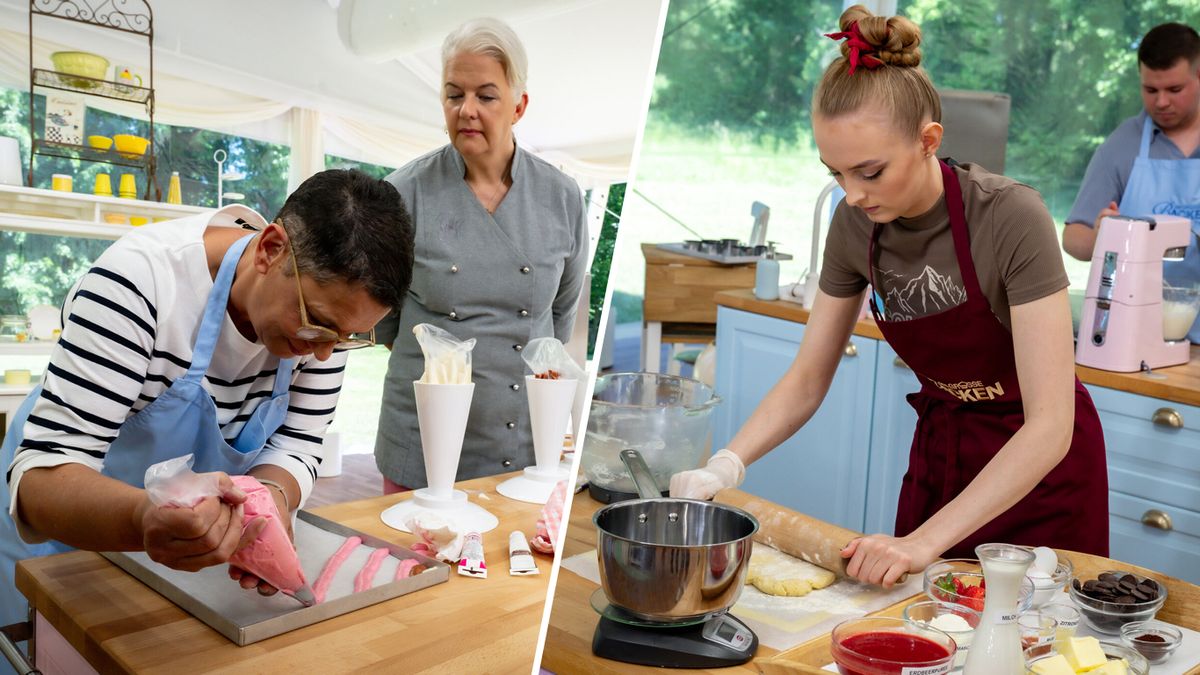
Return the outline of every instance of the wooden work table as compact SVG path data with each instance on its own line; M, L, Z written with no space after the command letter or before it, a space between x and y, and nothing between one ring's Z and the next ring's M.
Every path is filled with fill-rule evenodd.
M1100 370L1076 365L1077 374L1082 383L1193 405L1200 406L1200 346L1193 346L1189 364L1156 370L1153 376L1140 373L1119 373ZM715 300L718 305L799 323L807 323L810 312L797 303L782 300L766 301L755 298L751 290L729 290L716 293ZM864 337L883 340L882 334L872 318L868 317L855 325L853 334Z
M585 673L591 675L620 675L628 673L662 673L664 669L634 665L600 658L591 653L591 641L600 616L590 607L589 598L599 586L566 569L561 569L557 580L552 611L546 636L541 667L558 675ZM1187 582L1136 566L1082 553L1060 551L1073 562L1076 574L1094 576L1101 571L1121 569L1152 577L1168 585L1169 596L1156 618L1200 631L1200 588ZM825 634L782 652L760 644L752 661L740 666L713 670L688 670L697 673L719 672L728 673L762 672L771 675L789 673L823 673L821 667L832 662L829 647L829 635ZM574 496L563 558L595 549L596 543L592 514L603 506L585 492ZM919 597L913 596L871 615L900 617L904 607Z
M241 648L94 552L74 552L23 561L17 564L16 585L34 606L97 671L183 675L187 673L236 672L248 673L425 672L531 672L550 574L550 561L537 555L541 575L512 577L508 573L508 534L517 529L531 536L542 507L501 497L494 488L511 474L465 481L457 486L499 518L499 527L484 535L485 553L491 572L486 580L468 578L451 571L450 581ZM316 508L313 513L363 532L405 545L415 542L414 536L388 528L378 517L385 508L408 497L393 495Z

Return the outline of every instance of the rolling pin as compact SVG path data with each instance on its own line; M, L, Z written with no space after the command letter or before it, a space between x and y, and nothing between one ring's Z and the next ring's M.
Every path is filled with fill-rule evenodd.
M822 521L736 489L726 489L717 493L712 501L736 507L748 512L758 519L760 527L752 540L833 572L840 578L846 577L846 567L848 560L841 557L840 552L850 541L864 535Z
M846 567L849 560L841 557L840 552L850 541L863 535L786 508L774 503L735 489L725 489L716 494L713 501L736 507L748 512L760 521L760 527L753 540L792 556L833 572L840 578L847 578ZM895 583L902 584L906 582L909 575L905 572Z

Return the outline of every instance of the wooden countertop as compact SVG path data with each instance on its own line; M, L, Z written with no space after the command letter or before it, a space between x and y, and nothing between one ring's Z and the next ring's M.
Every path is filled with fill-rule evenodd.
M508 575L508 534L517 529L531 536L542 507L502 498L494 488L511 474L464 481L457 486L498 517L501 525L484 536L486 559L493 569L486 580L468 578L451 571L450 581L244 647L230 641L94 552L74 552L23 561L17 564L16 585L38 611L100 672L159 673L261 672L328 673L352 671L455 672L494 672L529 673L533 662L551 570L550 560L536 555L541 574L528 578ZM416 540L413 535L395 531L380 522L379 513L406 496L392 495L312 509L315 514L369 534L407 545Z
M603 659L592 654L591 643L600 616L590 606L590 596L600 586L566 569L560 569L556 584L551 616L546 636L541 667L559 675L586 673L590 675L622 675L626 673L662 673L664 669L637 665ZM595 529L591 519L594 512L604 505L594 500L584 491L574 496L563 553L563 559L596 548ZM710 670L700 669L687 671L697 673L731 673L758 672L752 661L737 667ZM760 645L755 653L758 658L774 655L776 650Z
M626 673L663 673L663 669L630 664L599 658L591 653L591 640L600 616L590 607L589 598L599 586L566 569L561 569L557 579L551 616L546 636L541 667L559 675L582 673L590 675L622 675ZM1147 569L1087 554L1060 551L1073 562L1076 574L1087 576L1113 569L1127 570L1157 579L1168 586L1168 599L1156 618L1196 630L1200 629L1200 587ZM799 672L819 674L823 665L833 662L829 650L829 635L825 634L782 652L760 645L751 661L741 666L711 670L688 670L697 673L727 673L764 672L770 675ZM595 510L604 506L584 492L574 496L563 554L564 559L596 548L595 531L591 518ZM873 614L899 617L904 607L918 596L913 596Z
M1193 346L1189 364L1156 370L1153 378L1141 373L1120 373L1105 371L1077 365L1076 370L1079 378L1084 383L1196 406L1200 406L1200 346ZM766 301L755 298L751 290L732 290L716 293L715 298L718 305L795 322L806 323L810 312L798 304L786 301ZM884 339L874 320L869 317L856 324L853 334L876 339Z

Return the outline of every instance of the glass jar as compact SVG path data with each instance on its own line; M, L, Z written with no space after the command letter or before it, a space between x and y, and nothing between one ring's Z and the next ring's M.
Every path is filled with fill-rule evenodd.
M22 315L3 315L0 319L0 340L7 342L25 342L28 338L28 326L26 317Z

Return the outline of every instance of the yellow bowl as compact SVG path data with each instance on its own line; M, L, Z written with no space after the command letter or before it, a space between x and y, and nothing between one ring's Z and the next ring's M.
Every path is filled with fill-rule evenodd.
M129 216L129 224L132 226L141 226L146 224L149 222L149 218L141 216Z
M56 71L67 74L74 75L100 80L104 79L110 62L105 57L85 52L69 51L53 52L50 57ZM78 87L91 88L97 85L92 82L68 78L68 83Z
M99 150L107 150L112 147L113 141L110 137L98 135L92 135L87 137L88 145Z
M144 155L150 142L148 139L133 135L120 134L112 136L117 152L127 157L136 157Z
M105 223L120 225L124 225L129 224L129 219L127 215L118 213L108 213L103 215Z

